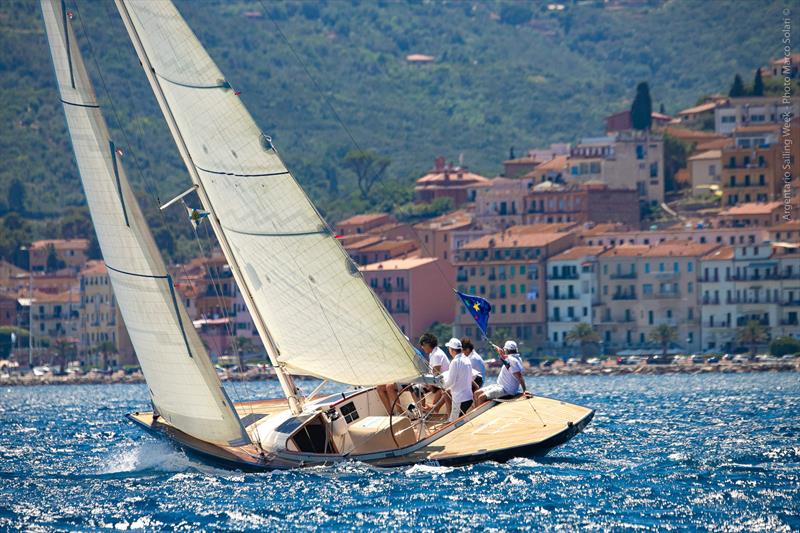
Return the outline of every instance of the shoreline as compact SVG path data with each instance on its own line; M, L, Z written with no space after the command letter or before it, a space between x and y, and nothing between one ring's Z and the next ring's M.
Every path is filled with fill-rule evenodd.
M648 375L685 374L723 374L769 372L800 372L800 359L788 361L700 364L651 364L629 365L560 365L556 367L526 367L525 377L587 376ZM113 384L136 384L145 383L144 378L140 372L129 374L119 371L109 375L95 373L83 374L53 375L35 376L28 374L0 377L0 386L82 385ZM251 373L243 374L229 373L222 381L242 382L277 380L275 374ZM496 376L500 369L490 368L486 370L489 376Z

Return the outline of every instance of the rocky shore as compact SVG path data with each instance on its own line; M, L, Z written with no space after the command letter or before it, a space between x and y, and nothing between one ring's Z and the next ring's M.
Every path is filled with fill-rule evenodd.
M800 359L773 361L753 361L737 363L726 362L714 363L651 364L623 365L610 362L595 365L583 364L566 365L560 362L550 366L535 366L526 368L526 375L533 377L583 375L671 374L734 373L759 372L800 372ZM0 375L0 386L26 386L92 384L144 383L144 378L140 372L127 373L122 370L110 374L94 372L83 374L74 374L58 375L48 374L37 376L31 373L17 373L9 375ZM229 371L220 375L222 381L258 381L275 379L274 374L251 370L245 373ZM487 370L490 375L496 375L500 369L491 367Z

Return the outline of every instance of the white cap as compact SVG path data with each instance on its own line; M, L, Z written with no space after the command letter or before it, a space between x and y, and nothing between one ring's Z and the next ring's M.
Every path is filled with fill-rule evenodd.
M503 349L507 352L517 352L518 348L516 342L512 340L507 340L504 345Z
M462 346L461 341L457 338L451 338L446 344L445 346L456 350L461 350Z

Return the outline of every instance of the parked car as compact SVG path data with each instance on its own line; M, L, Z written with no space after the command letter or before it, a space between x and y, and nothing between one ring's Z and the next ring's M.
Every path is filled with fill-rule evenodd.
M711 356L707 361L707 363L711 364L715 364L719 363L719 358L715 356Z
M704 362L704 359L699 355L692 355L690 358L692 363L695 364L699 364Z

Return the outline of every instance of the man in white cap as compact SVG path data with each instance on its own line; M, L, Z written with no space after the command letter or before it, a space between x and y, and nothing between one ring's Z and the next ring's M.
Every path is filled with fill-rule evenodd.
M449 350L452 360L448 371L444 373L444 386L450 393L452 402L450 408L450 415L448 421L453 421L465 414L471 406L473 401L472 382L472 366L468 358L463 354L461 341L456 338L451 338L446 345Z
M504 348L496 347L503 364L496 384L487 386L480 389L475 393L475 406L477 407L487 401L517 395L521 387L523 393L527 394L527 388L523 373L524 372L521 361L518 354L518 350L516 342L512 340L505 341Z

